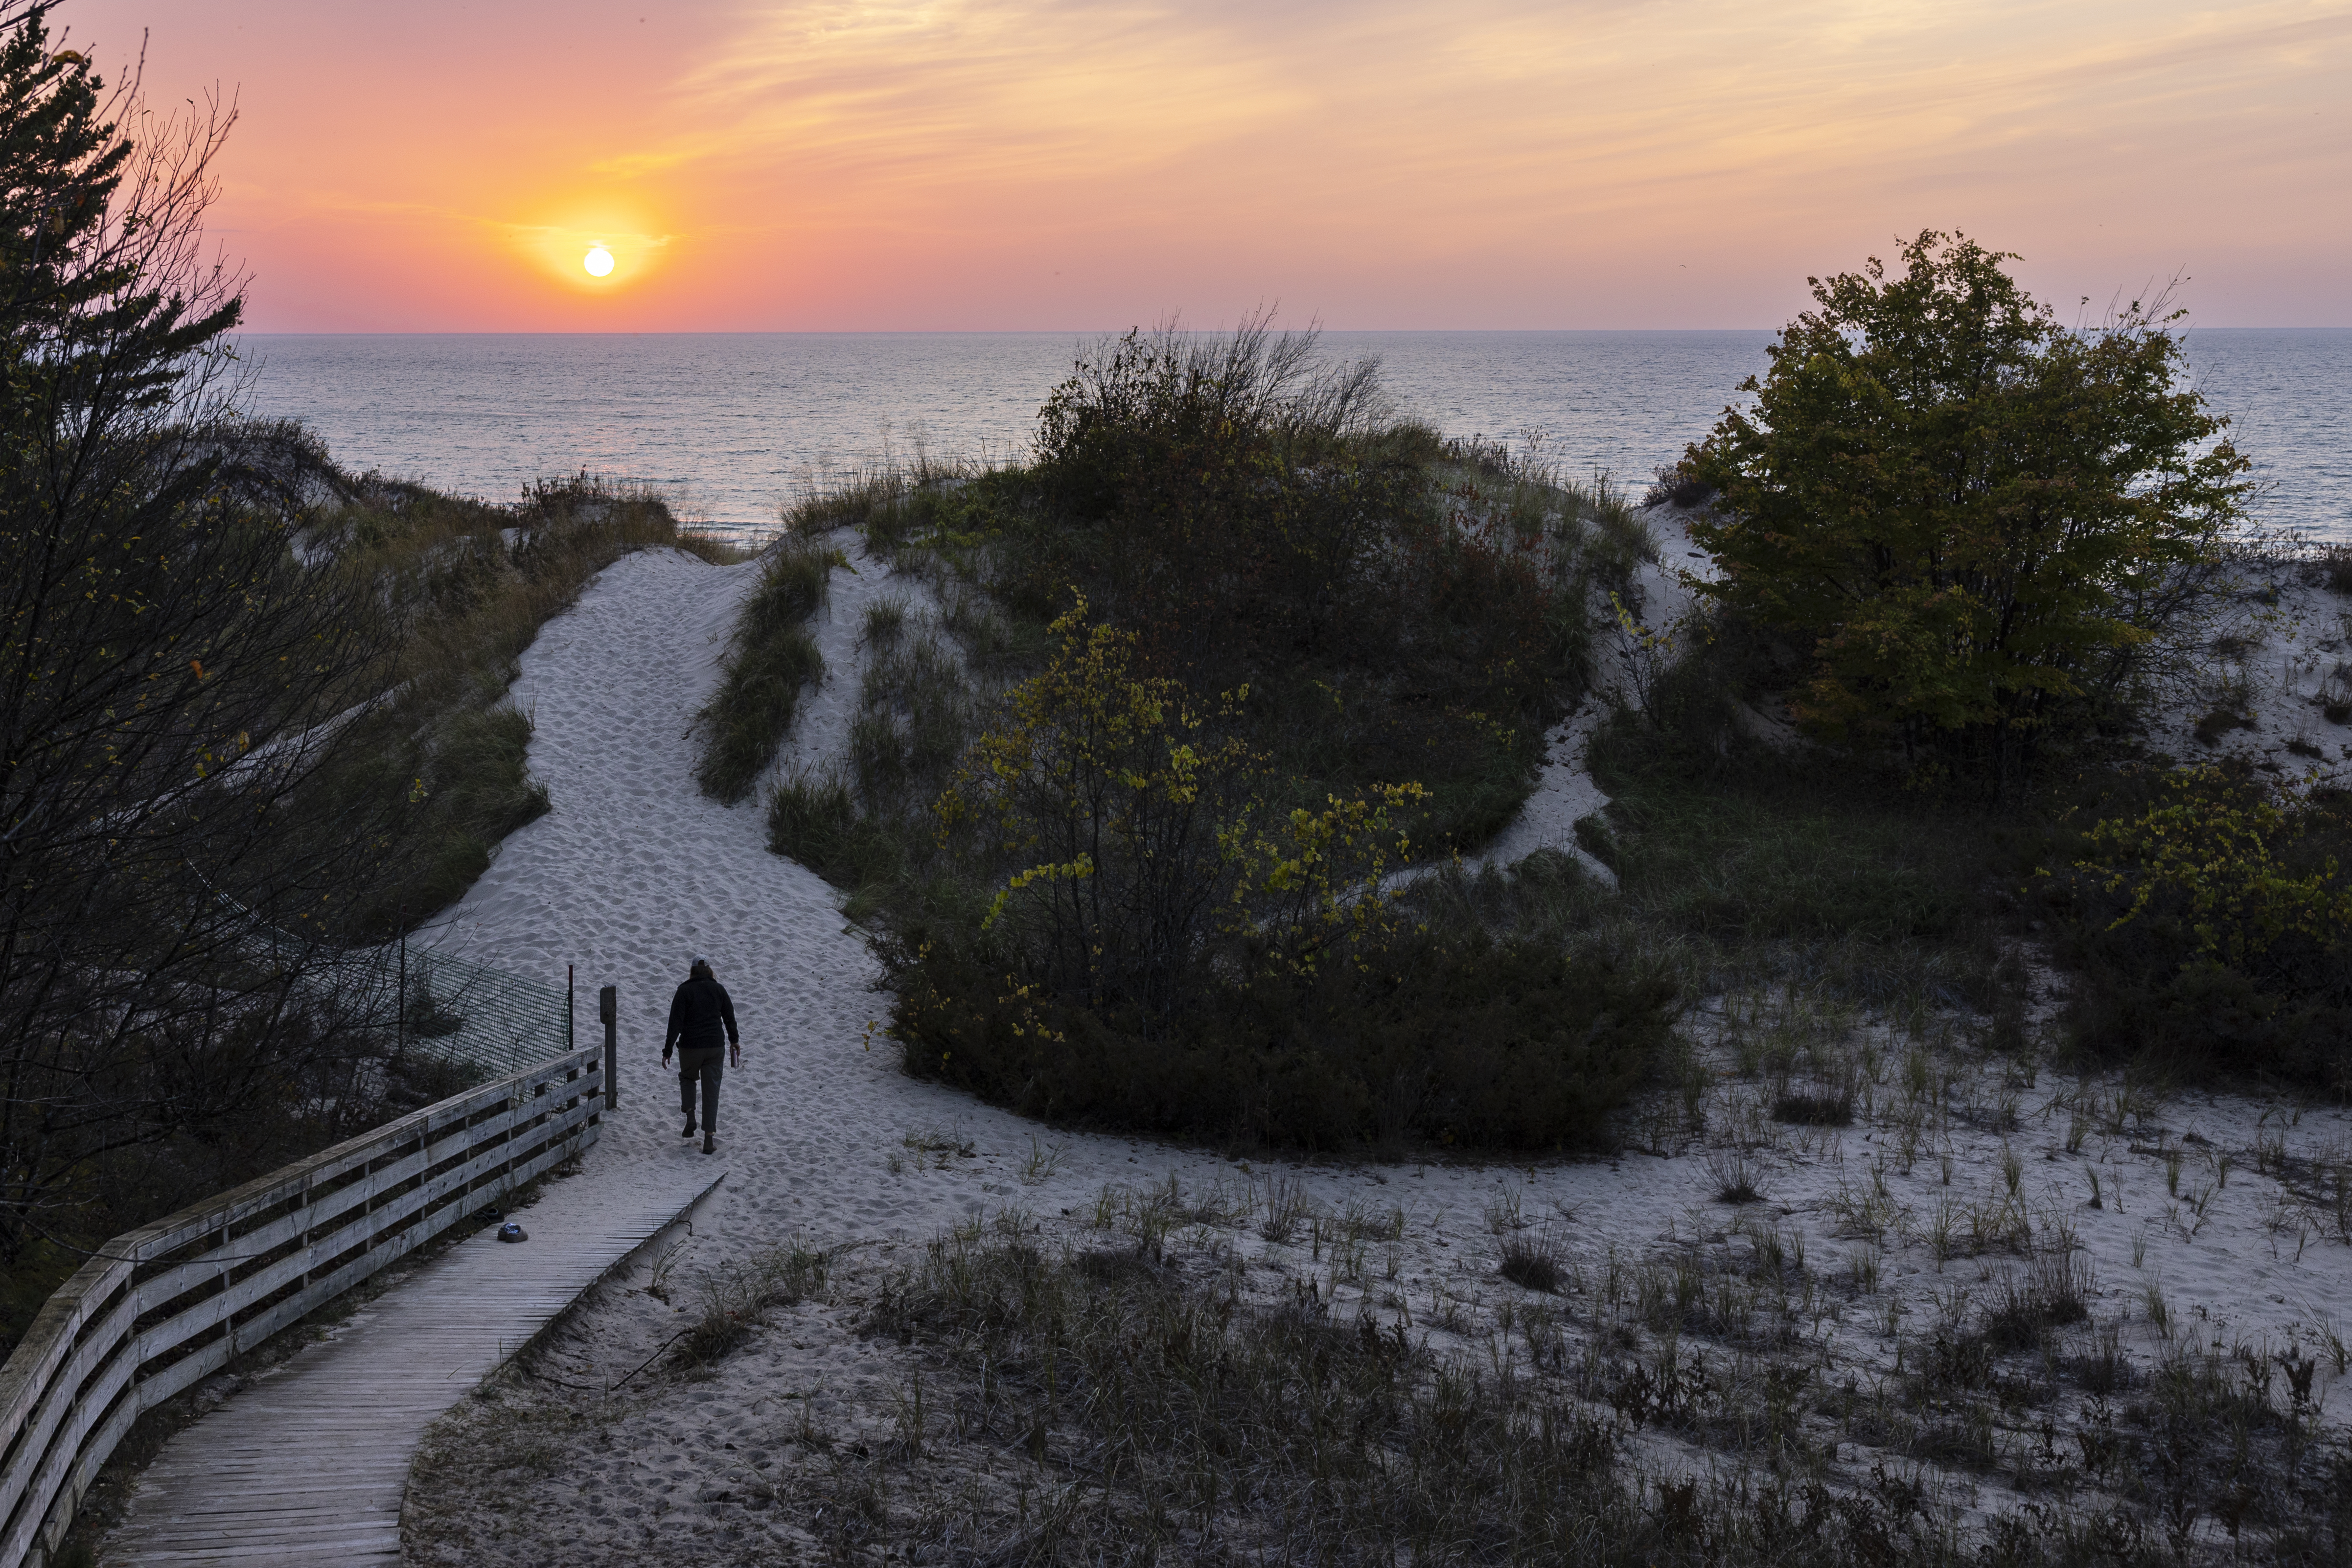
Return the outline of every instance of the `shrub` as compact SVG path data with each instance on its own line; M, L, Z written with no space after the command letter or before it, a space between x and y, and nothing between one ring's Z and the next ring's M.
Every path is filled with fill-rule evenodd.
M1721 500L1692 531L1725 570L1700 591L1810 645L1812 668L1797 710L1816 731L1862 743L1934 748L2000 779L2022 765L2060 712L2112 689L2156 637L2179 620L2240 513L2247 465L2185 380L2181 347L2158 313L2137 305L2099 331L2069 331L2001 269L2007 257L1959 237L1927 231L1903 247L1904 274L1890 279L1882 263L1812 285L1818 306L1785 328L1766 376L1742 384L1757 399L1752 411L1731 410L1684 461L1690 475L1721 489Z
M1850 1090L1832 1089L1791 1092L1777 1096L1773 1108L1774 1120L1789 1124L1844 1127L1853 1124L1854 1094Z
M1014 868L996 892L985 924L1003 921L1024 977L1068 1004L1130 1009L1147 1024L1167 1017L1184 1001L1217 916L1229 847L1221 841L1223 819L1234 810L1256 760L1236 740L1205 734L1206 719L1180 681L1139 671L1135 636L1106 625L1088 626L1083 598L1051 628L1060 641L1045 669L1009 692L992 728L975 742L938 805L942 836L961 835L984 881L985 868L1010 861Z
M2194 959L2241 966L2261 959L2284 940L2294 938L2324 945L2341 940L2352 923L2352 879L2332 854L2316 853L2290 861L2281 855L2298 827L2307 826L2326 809L2284 788L2271 792L2212 768L2165 778L2152 805L2135 816L2102 818L2090 826L2076 870L2097 879L2102 894L2128 897L2128 904L2108 927L2111 931L2143 918L2170 918L2191 942Z
M1642 503L1644 507L1664 503L1685 509L1700 505L1715 495L1715 487L1699 478L1686 464L1660 465L1655 470L1654 481L1643 496Z
M2352 1050L2352 796L2262 784L2246 771L2210 766L2177 774L2148 771L2121 775L2082 811L2087 823L2062 841L2039 885L2064 924L2069 959L2080 973L2068 1016L2075 1040L2100 1054L2148 1055L2184 1072L2272 1075L2329 1088L2345 1086Z
M1076 532L1066 539L1089 556L1087 573L1112 614L1133 626L1178 636L1217 628L1256 646L1293 644L1312 653L1349 625L1386 527L1419 487L1413 467L1344 437L1369 434L1381 411L1375 361L1318 369L1313 333L1275 333L1261 317L1223 338L1187 334L1168 324L1150 334L1136 331L1080 362L1039 412L1037 483L1047 512Z
M1585 499L1514 470L1498 478L1444 469L1426 430L1386 425L1374 363L1317 365L1313 334L1276 334L1255 321L1226 338L1137 332L1083 359L1040 414L1036 466L963 504L991 507L992 592L1017 620L1050 621L1076 588L1104 616L1135 636L1141 662L1204 693L1251 689L1241 726L1283 772L1322 782L1310 799L1408 776L1428 786L1426 837L1475 844L1498 828L1523 796L1540 753L1540 732L1582 670L1583 605L1559 571L1576 552L1559 541L1581 534Z
M2315 574L2321 584L2336 594L2352 595L2352 544L2338 544L2323 545L2315 558Z
M1643 1078L1668 1035L1674 990L1663 977L1533 942L1402 936L1318 972L1259 974L1224 988L1154 1036L1038 992L980 952L954 950L920 931L885 947L898 1003L893 1024L910 1076L950 1083L1024 1113L1054 1120L1324 1149L1392 1147L1409 1136L1465 1147L1580 1150L1607 1144L1607 1116Z
M700 716L708 730L696 780L705 795L732 805L749 795L790 730L802 688L822 677L824 662L803 623L824 599L839 552L803 536L788 536L773 547L732 634L719 689Z
M1378 886L1389 860L1410 848L1393 818L1423 793L1416 784L1385 785L1366 797L1279 812L1255 791L1265 783L1262 760L1228 731L1234 705L1247 691L1227 695L1213 714L1199 710L1181 681L1139 672L1135 636L1106 625L1087 626L1084 599L1050 628L1060 643L1043 671L1007 693L992 726L973 743L937 806L943 840L961 850L966 874L984 882L992 867L1007 869L983 921L1023 980L1062 1002L1118 1015L1148 1035L1202 994L1219 937L1252 949L1248 962L1306 973L1360 941L1384 933L1391 898Z

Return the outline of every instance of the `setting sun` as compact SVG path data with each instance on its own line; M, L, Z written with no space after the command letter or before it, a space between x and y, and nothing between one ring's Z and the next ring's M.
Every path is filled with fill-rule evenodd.
M484 227L503 233L516 259L575 299L621 300L656 277L675 259L675 239L664 216L646 205L625 196L600 195L556 198L504 222L492 221Z

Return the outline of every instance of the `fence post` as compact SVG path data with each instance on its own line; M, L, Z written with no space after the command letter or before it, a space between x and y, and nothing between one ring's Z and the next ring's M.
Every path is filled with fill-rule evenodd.
M576 1018L574 976L573 966L567 964L566 1007L566 1052L572 1051L575 1047L575 1022Z
M604 1029L604 1066L605 1095L608 1110L617 1107L617 986L607 985L601 988L599 994L599 1016Z

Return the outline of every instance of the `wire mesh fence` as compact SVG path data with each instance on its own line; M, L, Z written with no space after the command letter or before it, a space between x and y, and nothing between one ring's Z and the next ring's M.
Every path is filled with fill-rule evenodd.
M574 1036L570 989L466 960L404 939L383 946L339 947L289 934L238 908L247 917L250 957L331 1005L340 1020L394 1035L396 1050L415 1057L470 1067L488 1078L519 1072L571 1048Z

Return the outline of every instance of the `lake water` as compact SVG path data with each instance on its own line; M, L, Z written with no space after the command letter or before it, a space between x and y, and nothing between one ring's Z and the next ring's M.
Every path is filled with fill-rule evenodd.
M833 475L891 451L981 458L1024 453L1041 402L1097 337L1066 333L871 334L446 335L247 335L240 348L256 373L250 405L259 415L300 418L324 438L340 462L492 500L510 500L531 479L586 471L660 489L687 516L734 530L772 527L782 505ZM1378 354L1400 407L1449 433L1520 440L1537 432L1544 451L1575 475L1603 468L1636 488L1706 430L1747 375L1762 370L1771 331L1326 332L1323 346L1339 355ZM2352 331L2198 331L2187 339L2199 385L2257 466L2260 520L2319 537L2352 542Z

